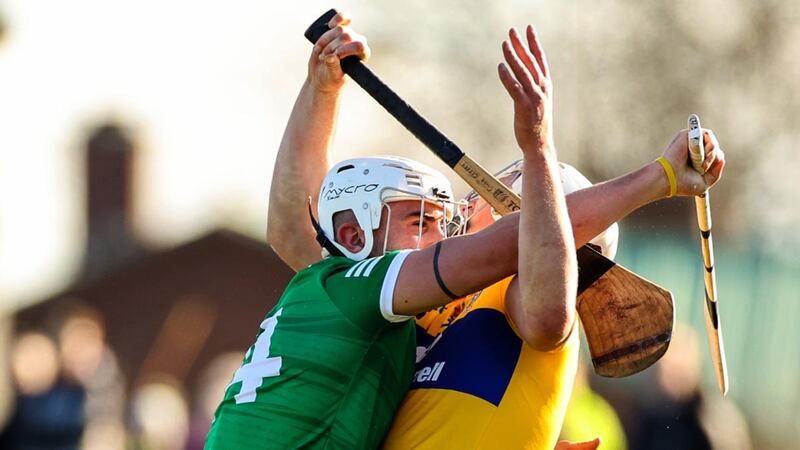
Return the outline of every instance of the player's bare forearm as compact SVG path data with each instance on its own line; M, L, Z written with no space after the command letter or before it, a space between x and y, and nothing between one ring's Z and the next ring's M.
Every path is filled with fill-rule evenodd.
M566 197L576 247L582 246L601 233L607 228L640 207L665 197L668 188L668 184L658 163L651 163L632 172L614 179L574 192Z
M522 203L518 244L518 277L512 282L506 295L506 305L511 318L525 341L536 349L549 350L561 344L570 333L575 319L575 299L577 288L577 267L574 240L560 178L552 132L552 85L545 56L534 29L530 25L526 28L525 39L514 29L510 30L508 40L503 43L503 55L506 62L497 68L500 79L514 104L514 129L517 142L524 155Z
M664 170L658 162L651 162L636 170L619 177L567 195L567 200L576 246L582 246L615 222L620 220L635 210L654 201L666 198L670 191L670 185ZM664 152L664 157L672 161L676 177L676 196L692 196L700 193L714 185L722 175L725 162L725 156L711 130L705 130L706 156L704 167L708 170L701 176L688 163L688 147L685 130L677 132Z
M458 295L467 295L478 291L516 273L517 269L517 245L519 225L519 213L513 213L501 219L477 233L449 238L441 242L441 248L437 259L435 246L412 252L406 259L399 273L393 297L393 311L397 314L414 315L448 303L452 301L439 286L434 273L434 264L437 264L441 280L450 291Z
M526 343L539 350L550 350L559 346L569 335L575 319L575 301L577 286L577 265L572 231L554 152L540 157L532 157L526 154L522 177L523 189L523 200L520 222L518 277L512 285L507 303L512 319Z
M322 92L316 89L306 79L296 101L279 148L273 172L270 192L267 227L267 241L281 258L297 272L320 258L320 249L314 238L314 231L308 217L308 200L311 196L314 211L321 182L330 167L330 149L333 137L339 101L339 93Z

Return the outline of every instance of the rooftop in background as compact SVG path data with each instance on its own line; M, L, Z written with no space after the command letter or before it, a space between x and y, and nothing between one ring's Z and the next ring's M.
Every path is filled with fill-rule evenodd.
M245 349L257 329L262 316L270 310L293 274L265 243L228 231L217 230L171 248L154 250L142 245L131 230L134 200L131 186L135 176L136 143L121 125L105 122L90 132L85 145L86 245L82 266L73 283L60 292L16 313L17 331L41 330L56 338L62 322L85 307L94 312L106 330L107 342L118 358L123 373L132 387L162 375L192 385L203 368L218 354Z
M165 376L193 389L204 368L218 355L228 352L243 352L251 342L263 317L274 305L293 274L266 244L228 231L218 231L170 249L151 253L89 281L75 284L33 306L19 311L16 317L18 331L35 330L51 330L68 318L72 310L88 307L98 313L103 322L108 344L117 356L122 371L131 388Z

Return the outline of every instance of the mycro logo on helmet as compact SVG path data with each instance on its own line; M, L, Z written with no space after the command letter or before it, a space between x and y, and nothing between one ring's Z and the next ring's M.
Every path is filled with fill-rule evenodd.
M359 192L359 189L362 192L371 192L378 188L378 184L372 183L374 184L366 184L352 185L342 188L332 187L326 191L323 195L325 200L331 200L340 198L343 194L355 194Z

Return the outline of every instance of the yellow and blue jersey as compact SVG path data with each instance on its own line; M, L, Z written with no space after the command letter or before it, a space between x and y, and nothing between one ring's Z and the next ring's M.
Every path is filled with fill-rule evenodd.
M412 385L394 419L392 427L384 442L385 449L480 449L487 448L552 449L557 441L576 373L579 341L577 332L573 332L565 344L555 351L539 352L525 344L514 329L505 309L505 294L510 282L510 277L468 298L457 300L446 307L426 314L417 321L417 363Z

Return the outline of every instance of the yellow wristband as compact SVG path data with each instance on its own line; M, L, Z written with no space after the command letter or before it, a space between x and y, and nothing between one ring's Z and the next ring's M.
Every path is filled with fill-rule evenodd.
M677 191L677 181L675 173L673 168L669 161L661 155L656 161L661 165L665 172L668 179L669 185L669 193L667 197L671 197L675 195Z

